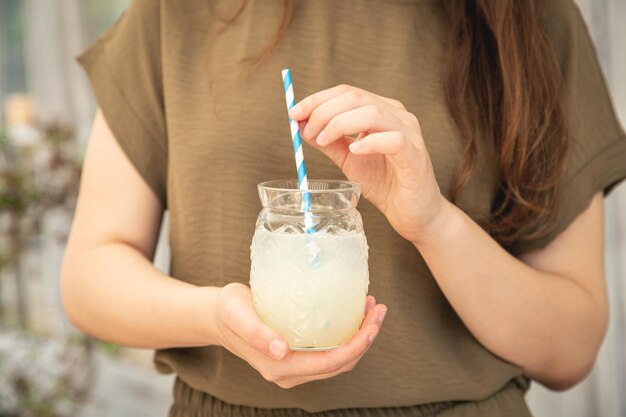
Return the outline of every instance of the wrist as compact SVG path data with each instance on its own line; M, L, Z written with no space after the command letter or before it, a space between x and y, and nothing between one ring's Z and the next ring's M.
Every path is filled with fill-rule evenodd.
M221 340L218 325L217 307L219 300L219 293L221 287L207 286L193 288L190 303L193 309L191 319L194 325L194 331L199 341L199 345L221 345Z
M432 245L439 241L444 241L457 233L463 222L462 212L453 204L441 195L440 206L436 214L425 227L420 230L419 236L411 241L417 249Z

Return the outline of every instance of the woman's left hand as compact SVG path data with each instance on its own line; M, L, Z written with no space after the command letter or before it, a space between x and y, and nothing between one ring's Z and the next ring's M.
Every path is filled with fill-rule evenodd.
M290 117L300 123L302 136L309 143L319 149L341 168L348 179L360 183L364 197L373 203L386 217L394 229L404 238L414 243L426 239L436 231L436 224L446 203L445 198L441 195L423 139L419 123L415 115L407 111L401 103L351 86L341 85L314 94L304 99L290 110ZM358 135L355 140L351 135Z

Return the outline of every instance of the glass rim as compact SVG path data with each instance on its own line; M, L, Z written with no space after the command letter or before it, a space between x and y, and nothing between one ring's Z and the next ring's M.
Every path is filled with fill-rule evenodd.
M309 185L316 184L321 184L340 185L335 188L312 189L310 186L308 190L302 190L298 188L298 179L279 179L277 180L271 180L262 182L257 185L257 188L262 189L276 191L308 193L313 194L336 192L356 192L360 194L361 190L361 187L359 183L353 181L343 180L328 180L320 179L308 180ZM287 188L278 185L293 185L293 187Z

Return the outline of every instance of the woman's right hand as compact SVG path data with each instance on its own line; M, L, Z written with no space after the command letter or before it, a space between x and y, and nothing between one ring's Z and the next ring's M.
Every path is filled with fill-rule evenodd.
M365 317L360 328L351 340L330 351L312 352L290 351L287 342L259 319L254 308L250 288L242 283L232 283L220 288L215 313L217 320L217 339L222 346L247 362L267 380L283 388L289 388L315 380L330 378L353 369L369 348L379 331L387 309L384 305L376 305L374 297L368 296L366 300Z

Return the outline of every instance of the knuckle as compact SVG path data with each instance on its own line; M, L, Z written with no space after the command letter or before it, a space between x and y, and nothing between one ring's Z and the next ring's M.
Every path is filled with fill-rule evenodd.
M327 364L323 366L320 371L321 374L329 374L337 372L340 368L341 370L341 366L337 366L336 364Z
M250 333L250 340L253 344L258 345L261 340L261 328L257 326L254 326Z
M303 109L307 111L308 111L312 108L313 108L318 104L319 100L315 94L304 99L297 104Z
M290 382L280 381L275 382L275 384L283 389L290 389L296 386L297 384Z
M236 303L237 303L235 298L229 297L224 301L223 306L220 310L220 314L222 318L225 322L230 322L233 316L237 310Z
M405 109L405 107L402 102L398 101L400 100L392 99L388 99L390 100L390 104L394 107L400 108L401 109Z
M342 122L340 117L333 117L327 124L325 129L323 129L327 132L333 132L337 131L342 129L341 128Z
M345 84L339 84L336 88L341 92L347 92L351 87L349 85Z
M248 330L247 335L247 339L251 345L255 346L259 346L261 344L262 340L262 333L261 328L257 326L254 326L249 329Z
M427 152L426 148L424 144L419 142L417 143L413 143L413 147L414 147L418 154L427 154Z
M345 369L345 372L349 372L355 369L357 363L356 361L347 365Z
M363 95L360 91L356 89L352 89L346 93L346 98L348 102L349 103L353 104L357 104L361 102Z
M312 111L310 115L308 120L306 124L309 128L310 129L315 130L316 128L319 124L318 119L319 115L319 111L317 109Z
M242 289L245 289L246 285L236 282L231 282L222 287L222 290L226 297L230 298L238 294L241 294Z
M402 146L405 140L406 140L404 136L401 132L397 131L392 131L394 132L390 132L389 138L388 140L391 146L396 148Z
M307 123L308 123L310 127L316 129L322 125L327 121L329 117L323 106L319 106L312 113Z
M366 106L369 116L374 119L382 119L385 115L385 111L380 107L376 105L372 104Z
M271 372L263 371L260 372L261 375L266 381L278 384L281 383L281 378L277 375Z

